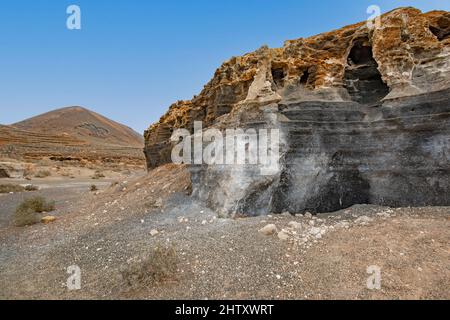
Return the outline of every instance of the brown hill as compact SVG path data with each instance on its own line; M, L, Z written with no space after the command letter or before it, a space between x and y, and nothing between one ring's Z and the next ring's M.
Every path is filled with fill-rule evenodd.
M52 144L58 144L68 146L75 146L86 145L86 142L80 140L69 136L62 136L54 134L48 134L29 131L23 130L10 126L0 125L0 146L4 145L13 144L44 144L48 143Z
M82 107L70 107L52 111L9 126L0 125L0 158L37 160L45 158L56 159L84 159L90 161L100 161L100 163L128 163L141 165L144 161L143 150L143 137L130 128Z
M28 119L12 125L12 127L22 130L34 132L40 134L45 134L56 135L60 137L70 138L83 141L91 145L110 145L131 147L135 147L139 148L143 146L143 137L132 129L85 108L76 106L59 109Z

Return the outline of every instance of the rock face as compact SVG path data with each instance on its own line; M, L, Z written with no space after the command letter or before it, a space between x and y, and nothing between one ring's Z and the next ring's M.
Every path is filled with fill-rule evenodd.
M173 145L169 140L175 128L193 129L194 121L203 121L203 128L212 127L222 130L229 128L280 129L281 154L279 171L269 176L261 176L258 165L192 166L193 195L204 201L211 207L224 213L264 214L270 212L328 212L363 203L398 206L450 205L450 13L443 11L423 13L413 8L401 8L383 15L378 26L372 28L364 22L309 38L287 41L283 48L271 49L265 47L241 57L234 57L221 66L199 96L190 101L181 101L173 105L165 116L145 133L147 165L149 169L171 161L170 156Z

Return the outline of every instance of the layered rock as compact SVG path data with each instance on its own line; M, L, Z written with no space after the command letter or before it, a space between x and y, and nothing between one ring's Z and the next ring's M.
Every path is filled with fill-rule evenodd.
M379 25L371 28L364 22L309 38L287 41L283 48L271 49L264 47L242 57L234 57L221 66L199 96L190 101L181 101L172 106L167 114L145 133L147 162L150 169L170 161L170 153L173 147L170 138L174 129L183 128L192 130L194 121L202 121L204 127L229 128L276 128L281 130L282 152L279 171L271 176L258 175L259 166L193 166L192 178L194 194L215 209L228 213L260 214L270 212L332 211L358 203L371 203L395 206L422 205L450 205L450 157L449 153L450 79L450 13L443 11L423 13L413 8L401 8L383 15Z

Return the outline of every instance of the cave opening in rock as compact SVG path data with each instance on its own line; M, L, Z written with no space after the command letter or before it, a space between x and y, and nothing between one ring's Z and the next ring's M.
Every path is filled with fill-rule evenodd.
M272 71L272 77L275 84L278 88L284 87L283 86L284 84L285 72L283 68L273 68Z
M344 77L344 85L348 92L352 100L365 105L374 105L379 103L389 92L389 87L383 82L381 74L378 69L378 65L373 56L373 51L368 39L364 38L356 41L355 42L348 56L347 64Z
M305 86L307 85L310 75L309 71L307 70L305 70L300 78L300 84L304 85Z
M450 38L450 27L449 27L446 29L441 28L432 26L429 27L429 28L432 33L437 37L439 41L443 41L449 38Z

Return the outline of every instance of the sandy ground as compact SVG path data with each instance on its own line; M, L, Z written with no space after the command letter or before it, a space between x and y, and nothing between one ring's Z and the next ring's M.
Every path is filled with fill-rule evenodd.
M450 208L444 207L390 209L382 207L359 205L336 213L320 215L316 217L305 216L277 215L251 218L219 219L216 214L190 198L188 176L182 168L167 166L153 171L148 176L121 182L113 186L103 185L99 194L90 193L85 185L57 184L37 192L57 201L57 221L49 225L40 224L24 228L11 227L7 222L17 202L28 194L0 195L0 298L5 299L135 299L441 299L450 299ZM175 249L177 259L176 270L165 279L146 285L129 286L124 280L121 271L128 270L142 257L149 256L156 246L166 246ZM73 265L79 266L82 274L81 290L70 291L67 287L67 268ZM370 276L366 271L371 265L379 268L381 275L381 289L368 289L367 281ZM270 224L275 225L277 231L271 235L262 234L259 230Z

